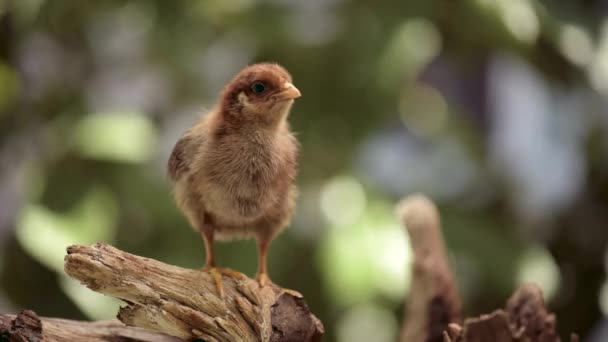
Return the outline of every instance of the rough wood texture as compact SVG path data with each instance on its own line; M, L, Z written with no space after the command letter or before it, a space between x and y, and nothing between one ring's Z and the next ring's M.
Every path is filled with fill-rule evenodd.
M406 312L402 326L401 337L402 342L422 341L431 342L443 342L443 333L451 322L456 322L460 321L461 301L448 260L447 254L442 234L439 214L437 209L431 201L422 195L413 195L402 200L397 207L397 214L408 233L414 255L414 264L410 292L406 304Z
M118 312L118 318L126 324L156 331L186 339L201 338L208 342L229 341L257 342L320 341L324 331L321 322L310 312L303 299L294 297L278 287L268 286L261 288L255 280L247 278L239 280L224 276L225 300L219 298L212 277L206 272L177 267L154 260L133 255L104 244L97 244L90 246L70 246L65 261L65 272L95 291L124 300L128 304Z
M293 342L320 341L323 334L323 325L308 309L302 298L294 297L278 287L260 287L256 281L245 277L238 279L223 277L227 297L222 301L217 294L214 281L208 273L198 270L188 270L126 253L107 245L97 244L91 246L70 246L65 261L66 273L82 282L91 289L124 300L128 305L120 309L118 316L123 323L169 334L165 335L125 326L115 321L91 323L53 319L39 319L32 311L24 311L18 316L0 315L0 341L112 341L175 342L181 340L171 335L186 339L200 338L206 341L246 341ZM414 254L413 279L401 336L401 342L560 342L556 327L556 318L546 307L541 290L535 284L527 284L520 287L508 301L505 308L480 317L466 319L463 325L459 325L461 302L449 264L441 230L439 214L433 203L424 196L416 195L404 199L397 208L397 212L410 237ZM578 336L572 335L569 341L578 342Z
M77 321L49 318L39 318L33 311L25 310L17 315L0 314L0 341L21 342L72 342L76 341L99 342L117 341L130 342L184 342L181 339L163 334L151 332L138 328L126 326L120 322L115 320L110 321L90 322Z
M406 303L407 307L401 334L401 342L560 342L556 329L556 318L546 307L541 290L535 284L527 284L520 287L508 301L504 310L497 310L492 313L475 318L466 319L463 326L458 324L461 313L461 301L449 263L441 229L440 216L436 207L429 199L421 195L413 195L402 200L397 207L397 213L408 232L414 254L414 263L411 289ZM571 342L578 342L578 336L572 335Z
M535 284L524 284L516 291L508 301L505 310L497 310L490 314L474 318L467 319L462 327L452 323L444 335L444 342L480 342L484 341L507 342L561 342L556 330L556 318L546 307L543 298L542 292ZM578 336L572 335L570 342L578 342Z

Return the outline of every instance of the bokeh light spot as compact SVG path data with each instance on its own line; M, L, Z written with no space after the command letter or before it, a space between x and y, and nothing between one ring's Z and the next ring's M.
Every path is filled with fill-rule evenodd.
M559 36L559 46L562 53L566 58L574 64L580 66L588 65L593 55L593 44L589 33L582 28L571 24L567 24L562 27Z
M559 269L549 252L544 247L536 246L531 248L522 256L517 276L517 283L527 283L531 282L540 286L546 299L551 299L557 292L560 282L560 276Z
M595 90L605 95L608 95L608 19L604 21L601 30L599 44L596 54L589 66L587 70L587 74L591 84Z
M515 38L523 42L530 43L535 42L539 34L540 28L540 24L539 19L535 12L535 10L529 0L501 0L499 3L502 18L506 26Z
M382 307L370 305L363 305L355 307L346 313L341 319L338 324L337 333L339 342L384 342L395 341L398 324L393 314Z
M424 19L413 19L404 22L401 26L396 29L381 59L380 66L380 81L384 87L390 88L399 85L404 76L413 77L417 75L433 58L439 54L441 47L441 36L434 24Z
M137 112L111 112L86 115L77 125L74 134L74 140L77 151L83 155L90 158L113 161L136 163L147 161L151 156L156 144L156 130L150 119L141 113Z
M355 178L348 176L338 176L328 181L321 190L321 194L320 203L322 212L327 220L333 225L344 226L354 224L359 218L365 209L366 203L366 195L362 186Z
M391 205L379 200L373 200L366 208L365 212L356 223L348 226L337 227L331 230L321 245L320 254L321 267L330 290L337 303L344 306L363 303L378 295L382 295L396 301L401 301L409 287L411 275L407 268L411 263L411 252L406 233L401 228L393 214Z
M336 303L345 306L350 304L363 302L372 297L374 290L370 261L367 251L361 226L353 227L348 233L337 230L332 230L323 243L321 250L321 257L322 267L326 283Z
M599 297L599 302L600 308L604 316L608 316L608 280L606 280L602 286L600 290Z
M411 264L412 255L409 248L409 240L406 234L399 224L396 223L375 229L369 237L368 241L372 262L378 276L374 278L376 287L385 295L396 301L403 299L404 295L408 290L410 285L410 275L407 270Z

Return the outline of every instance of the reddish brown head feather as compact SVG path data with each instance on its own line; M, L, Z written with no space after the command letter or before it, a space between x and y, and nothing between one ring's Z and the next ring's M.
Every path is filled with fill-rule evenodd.
M249 66L243 70L232 79L224 89L221 101L221 108L240 111L241 107L238 97L240 93L245 93L251 102L266 101L274 94L281 89L282 85L286 82L292 82L292 77L284 68L277 64L267 63L262 63ZM263 82L267 89L263 94L255 94L251 86L256 82Z

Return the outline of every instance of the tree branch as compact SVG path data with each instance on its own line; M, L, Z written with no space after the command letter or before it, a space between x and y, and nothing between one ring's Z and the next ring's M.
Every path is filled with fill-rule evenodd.
M119 341L144 342L184 342L181 339L163 334L151 332L138 328L128 327L116 320L109 321L89 322L49 318L39 318L33 311L25 310L17 315L0 314L0 341L23 342L37 342L41 341L64 342L83 341L96 342Z
M201 338L208 342L219 341L269 342L290 341L320 341L324 331L321 322L310 312L303 299L292 296L280 288L272 286L260 287L257 281L247 278L240 280L229 277L223 278L226 296L224 301L218 296L212 276L206 272L182 268L127 253L100 243L90 246L72 246L67 249L68 254L65 259L65 272L95 291L124 300L128 304L119 311L118 318L126 324L156 331L186 339Z
M414 255L414 263L411 288L406 304L406 313L402 327L401 336L401 342L421 341L436 342L443 342L443 333L451 322L456 322L460 321L461 301L448 260L445 246L442 235L439 213L434 204L427 197L420 195L413 195L402 200L397 206L397 214L408 233Z

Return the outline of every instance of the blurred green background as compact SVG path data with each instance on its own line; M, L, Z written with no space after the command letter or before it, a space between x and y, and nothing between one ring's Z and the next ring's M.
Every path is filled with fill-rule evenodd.
M608 285L606 281L608 233L608 2L601 0L420 0L416 1L282 0L100 1L0 0L0 312L14 312L27 307L42 315L82 319L113 318L119 303L88 290L63 276L62 265L67 244L105 241L129 252L192 268L203 265L203 244L173 204L165 172L166 159L181 133L213 105L223 84L248 63L275 60L290 70L303 97L297 101L289 119L303 146L299 182L301 190L296 219L271 248L269 267L274 282L300 291L327 328L327 342L395 341L410 280L411 255L407 238L392 213L394 202L412 192L425 192L440 204L450 253L469 316L501 307L514 288L523 281L539 282L558 317L561 334L577 331L588 341L608 341ZM257 266L253 241L218 244L218 263L254 275Z

